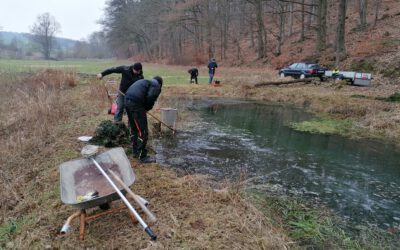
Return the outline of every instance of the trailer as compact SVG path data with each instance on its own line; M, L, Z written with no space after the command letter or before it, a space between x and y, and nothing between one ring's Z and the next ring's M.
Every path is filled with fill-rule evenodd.
M372 79L372 74L368 73L351 72L345 71L340 71L338 75L333 77L333 71L325 71L325 78L334 78L344 80L348 80L352 85L361 86L370 86L373 78Z

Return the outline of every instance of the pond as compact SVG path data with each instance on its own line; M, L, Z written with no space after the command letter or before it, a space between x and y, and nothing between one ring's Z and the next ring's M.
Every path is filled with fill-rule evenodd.
M208 174L220 179L228 178L237 179L241 172L246 174L246 184L253 186L288 193L317 200L342 216L352 221L375 224L384 227L398 227L400 223L400 152L392 145L369 140L354 140L334 135L326 135L298 132L288 127L288 123L310 120L313 116L303 110L283 105L267 104L238 100L208 99L197 99L190 102L187 106L201 118L196 120L195 125L177 133L175 137L154 140L154 147L157 152L157 159L159 163L177 168L189 173Z

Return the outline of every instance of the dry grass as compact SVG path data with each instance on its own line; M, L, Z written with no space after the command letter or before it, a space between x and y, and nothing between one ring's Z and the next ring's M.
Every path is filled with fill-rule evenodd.
M279 229L275 229L263 214L241 198L237 188L228 188L217 192L211 188L208 178L203 176L191 176L179 177L171 170L164 169L157 165L140 165L132 161L137 177L134 189L137 193L150 200L152 204L151 209L160 220L151 227L159 237L158 242L150 242L147 236L138 225L132 225L125 212L110 215L89 224L86 240L82 242L78 240L78 229L75 221L70 235L63 237L57 235L65 219L76 210L62 204L59 195L59 176L57 167L61 162L80 157L79 152L83 145L75 139L81 135L90 135L101 120L107 119L108 103L102 87L94 81L70 89L69 84L50 84L64 78L59 74L43 72L43 76L18 78L0 83L2 110L1 125L0 151L1 183L0 209L2 214L0 224L0 247L21 249L36 248L58 248L85 249L89 248L130 249L183 249L187 248L210 249L285 249L290 241Z
M97 81L90 81L84 85L79 84L74 88L59 74L42 72L43 77L1 77L0 88L0 134L1 195L0 199L1 223L0 232L0 246L12 248L74 248L187 249L284 249L290 247L296 248L279 228L274 228L266 217L240 196L240 185L224 185L217 191L212 189L208 178L204 176L191 176L179 177L172 171L153 165L142 166L132 161L137 177L133 190L152 202L151 209L160 220L151 227L159 236L158 242L150 242L138 225L132 226L125 212L111 215L90 223L88 227L87 238L83 243L78 240L77 224L74 224L71 234L66 237L58 237L58 232L65 219L76 210L61 203L59 195L59 179L57 166L62 162L79 157L82 144L75 139L79 136L92 134L99 122L110 117L106 115L109 104L102 86ZM353 93L368 96L387 96L396 90L397 85L388 84L383 81L371 88L359 88L348 86L337 89L326 83L317 86L297 84L278 87L251 88L251 81L241 80L247 70L231 69L223 87L197 86L190 85L165 88L159 100L161 106L172 106L184 110L183 103L168 97L172 95L187 99L196 96L246 97L259 100L290 103L341 118L351 117L357 121L357 125L364 127L375 133L398 139L400 135L399 123L400 119L399 104L389 103L368 99L352 98ZM251 73L265 77L273 78L273 71L259 71L255 69ZM182 120L196 120L189 111L181 116ZM48 79L53 77L58 84L34 79Z

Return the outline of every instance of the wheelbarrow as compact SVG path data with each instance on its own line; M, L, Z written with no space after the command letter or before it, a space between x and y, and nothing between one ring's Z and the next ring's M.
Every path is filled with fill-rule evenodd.
M135 182L135 175L132 169L129 161L122 147L118 147L107 151L101 154L87 158L79 159L66 162L60 165L60 193L62 202L72 206L80 210L69 217L61 230L60 234L66 234L69 230L71 221L80 216L80 239L83 240L85 233L85 224L89 221L98 218L103 215L119 211L127 207L122 207L91 216L87 216L86 209L106 205L113 201L122 198L123 202L128 202L123 194L127 192L139 203L141 203L141 208L147 213L151 213L145 208L146 200L135 194L129 188ZM143 222L141 218L129 204L129 213L133 221ZM111 173L113 178L117 183L110 184L111 178L107 176L106 172ZM150 230L144 222L148 229L146 231ZM130 210L133 210L133 215Z

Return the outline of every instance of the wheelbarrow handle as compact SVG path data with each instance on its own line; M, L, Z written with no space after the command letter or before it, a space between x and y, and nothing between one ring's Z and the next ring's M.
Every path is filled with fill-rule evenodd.
M113 188L117 193L119 195L123 202L133 214L142 226L146 232L147 233L148 233L152 240L157 238L156 237L156 236L152 232L148 226L129 202L119 189L107 174L95 159L91 156L88 158L90 158L97 168L106 179ZM153 234L150 235L149 231L150 232Z
M135 193L122 181L115 172L110 169L108 169L108 171L111 175L116 181L116 182L120 184L135 201L141 208L146 214L151 222L155 222L157 220L153 213L150 212L150 211Z

